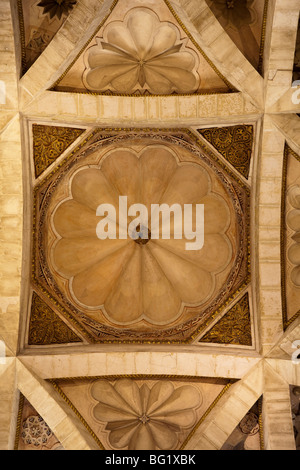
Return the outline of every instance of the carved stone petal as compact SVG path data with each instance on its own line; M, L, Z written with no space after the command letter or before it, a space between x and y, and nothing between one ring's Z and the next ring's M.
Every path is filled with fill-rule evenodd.
M161 148L157 149L154 145L149 148L145 150L140 158L141 172L142 181L141 188L141 202L147 206L149 215L150 213L150 208L151 204L160 204L162 196L168 186L171 179L178 167L175 159L170 151Z
M139 79L140 69L139 65L134 67L126 73L121 74L123 75L118 76L111 81L113 87L117 92L122 93L130 93L132 89L137 83Z
M195 425L196 419L196 415L194 410L185 409L172 413L165 414L163 413L155 413L153 416L155 421L167 426L173 427L179 431L180 429L189 428Z
M300 185L298 185L293 187L292 187L290 191L289 192L289 199L292 206L296 209L300 209Z
M167 381L160 381L155 383L150 392L150 393L147 405L147 414L151 416L153 412L167 401L172 395L174 391L174 387L172 383Z
M110 24L106 29L104 33L105 38L107 42L121 49L126 53L131 55L137 60L139 60L137 49L131 34L128 28L121 24ZM89 50L92 51L92 48Z
M160 405L157 402L157 406L153 405L148 412L152 419L154 418L158 419L159 417L164 419L164 421L168 421L169 418L174 420L174 416L175 416L185 410L193 410L200 406L202 402L202 397L197 389L191 386L182 386L173 391L173 392L166 401L165 399ZM191 421L187 420L186 425L188 427L192 425Z
M102 422L119 422L131 425L133 421L137 419L134 414L134 413L126 411L127 410L122 409L122 402L120 399L118 403L118 409L117 407L101 403L95 406L93 412L96 419Z
M158 57L147 62L147 67L161 67L165 69L166 73L170 68L181 69L188 71L192 71L195 65L195 59L190 53L186 52L178 52L171 55L164 54L162 58Z
M147 246L143 248L143 264L142 268L143 290L143 312L146 319L151 319L151 323L160 324L166 324L173 319L177 318L180 311L181 299L176 290L165 274L163 270Z
M104 161L101 167L101 171L112 187L117 189L118 195L128 196L128 206L132 205L132 204L141 202L139 198L141 183L141 173L139 160L135 154L128 150L124 150L120 149L120 150L112 152Z
M98 415L100 416L101 405L106 405L122 412L125 412L130 415L130 419L136 418L140 412L139 398L139 389L136 383L133 380L123 379L117 382L115 387L106 380L97 380L93 385L91 389L91 394L93 398L99 402ZM118 421L122 421L120 415ZM108 418L107 421L115 421ZM106 421L105 419L98 418L103 421Z
M74 177L72 183L71 190L73 198L82 205L86 206L95 212L100 204L111 204L117 207L118 203L118 194L114 188L106 178L103 172L93 168L89 168L78 172Z
M109 437L109 441L112 447L118 449L122 449L130 446L131 441L142 425L139 421L135 421L124 426L124 423L118 423L119 427L110 431ZM109 425L114 423L109 423L106 427L107 430L110 430L113 426Z
M89 208L72 199L66 201L59 206L55 212L53 218L53 223L56 231L61 237L68 238L96 238L96 230L95 228L99 219L96 216L96 211Z
M224 199L220 196L215 194L210 194L202 199L199 203L204 204L204 211L205 223L204 227L205 235L223 233L225 233L229 226L230 222L230 213L228 205Z
M103 68L107 68L109 72L113 71L108 68L113 66L123 66L121 65L130 66L137 66L137 61L136 61L125 54L122 54L122 51L119 53L112 51L103 49L99 47L93 46L90 51L88 60L91 69L96 70ZM105 73L105 70L102 71Z
M109 314L110 318L117 322L130 324L131 323L139 318L143 311L142 286L142 275L141 271L142 265L142 250L135 243L134 252L114 287L105 302L105 309ZM123 322L125 318L127 322Z
M197 165L191 165L186 165L178 168L171 179L162 198L161 203L166 203L170 205L174 204L174 203L183 205L186 204L196 204L201 202L203 197L207 195L210 189L211 184L209 175L205 170Z
M138 386L135 381L127 379L123 379L117 381L115 385L115 389L122 397L133 410L139 417L143 412L143 406L141 401L141 397L140 390Z

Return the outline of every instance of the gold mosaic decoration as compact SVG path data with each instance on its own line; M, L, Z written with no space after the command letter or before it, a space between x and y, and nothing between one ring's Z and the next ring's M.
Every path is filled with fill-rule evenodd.
M254 129L252 125L236 125L238 126L203 129L198 129L198 131L222 156L243 176L247 179L249 176L253 144Z
M32 299L31 314L29 329L29 337L28 341L29 345L47 345L58 344L77 343L82 341L60 318L34 291Z
M201 342L207 343L230 344L246 346L252 346L251 325L250 310L248 293L231 309L215 325L200 341Z
M35 172L36 179L38 177L63 153L84 131L83 129L38 125L34 124L32 127L33 139L33 153Z
M56 392L60 395L80 420L101 450L107 450L97 433L93 431L90 425L78 409L68 397L63 390L63 385L65 382L80 381L84 382L89 381L94 384L97 380L114 382L126 379L127 381L145 380L143 381L154 380L161 384L161 382L178 381L187 382L188 385L203 380L205 381L210 379L204 377L190 376L161 375L145 374L137 375L128 374L124 375L101 376L93 377L84 377L52 379L48 379L48 382L51 383ZM180 450L184 450L192 437L200 426L208 417L219 401L228 391L232 385L237 381L233 379L226 379L218 378L217 383L223 382L224 387L209 406L190 432L188 432L186 437L180 446Z
M287 246L286 225L287 199L288 182L287 184L288 166L290 156L300 162L300 156L293 151L286 142L284 153L283 171L282 186L282 194L281 217L281 234L280 239L281 251L281 283L282 303L282 307L283 327L285 331L300 315L300 310L295 313L290 319L288 316L288 310L287 287L286 259Z

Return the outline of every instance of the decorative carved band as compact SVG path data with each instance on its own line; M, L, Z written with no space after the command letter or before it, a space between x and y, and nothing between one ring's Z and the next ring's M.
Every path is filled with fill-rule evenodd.
M200 341L206 343L230 344L248 346L252 346L251 325L250 309L248 292L234 307L230 309Z

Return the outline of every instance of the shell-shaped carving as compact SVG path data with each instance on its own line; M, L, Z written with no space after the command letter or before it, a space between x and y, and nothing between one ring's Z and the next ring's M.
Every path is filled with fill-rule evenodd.
M84 168L75 173L71 183L70 196L57 206L53 215L53 226L58 238L52 249L53 264L57 273L67 280L74 300L85 308L101 309L111 322L121 325L129 325L144 320L153 325L165 325L179 318L185 305L198 306L210 300L214 293L217 274L226 269L233 258L232 244L226 233L230 223L230 212L228 204L222 196L213 192L211 179L204 167L194 163L178 163L172 152L165 147L151 146L138 153L131 149L113 150L99 167ZM184 208L184 204L204 204L205 224L204 247L197 251L186 251L187 238L175 239L172 222L170 239L146 239L143 244L131 239L97 239L96 228L100 219L95 215L99 204L111 204L116 208L117 224L123 225L119 218L119 198L122 194L128 196L128 208L135 203L145 204L150 217L152 204L166 204L170 206L176 203ZM152 222L149 218L148 227L152 229ZM133 220L128 217L128 224Z
M84 85L88 90L100 92L110 90L116 93L132 94L136 91L146 90L152 94L193 93L200 87L200 77L196 71L198 59L195 53L186 47L180 38L180 33L177 27L167 22L161 22L156 14L148 9L140 8L134 8L127 15L124 22L116 21L108 24L104 29L103 36L104 40L97 39L98 43L87 50L85 58L86 68L83 78Z

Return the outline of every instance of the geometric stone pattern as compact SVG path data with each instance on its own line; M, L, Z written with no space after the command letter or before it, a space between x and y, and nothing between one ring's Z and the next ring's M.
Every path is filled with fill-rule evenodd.
M64 450L60 443L42 418L32 406L26 398L21 393L20 399L19 410L18 425L16 435L15 450Z

